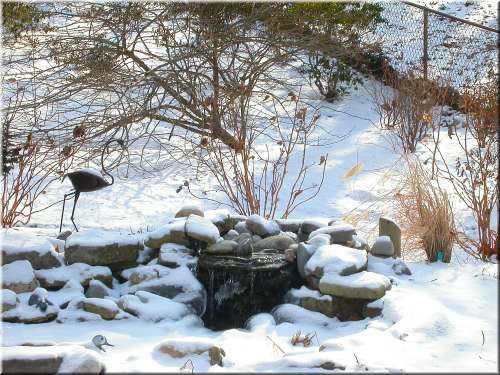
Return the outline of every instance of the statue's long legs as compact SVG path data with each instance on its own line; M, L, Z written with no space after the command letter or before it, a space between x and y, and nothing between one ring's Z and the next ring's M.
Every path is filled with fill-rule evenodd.
M66 194L64 194L63 207L61 216L59 232L60 233L62 229L62 227L64 212L66 199L71 196L76 194L76 192L74 191L71 192Z
M74 226L76 231L78 232L78 229L74 221L74 215L75 209L80 193L81 192L77 191L75 193L74 199L74 203L72 211L71 220Z

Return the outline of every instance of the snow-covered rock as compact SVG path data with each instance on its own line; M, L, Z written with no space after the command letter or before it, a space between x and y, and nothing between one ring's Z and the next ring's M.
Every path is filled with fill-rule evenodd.
M394 246L389 236L379 236L376 240L371 247L371 251L370 249L371 254L378 256L383 256L388 257L394 255L394 250L395 252Z
M231 229L223 236L224 240L234 240L240 233L233 229Z
M168 355L174 358L180 358L195 354L200 355L208 353L211 366L216 365L223 366L223 358L226 355L224 350L214 344L213 340L206 338L201 338L191 339L185 338L187 339L169 339L162 342L155 347L155 350Z
M113 270L120 270L136 264L139 251L143 249L142 239L140 236L123 234L100 230L85 230L83 231L74 233L66 240L65 259L68 264L81 263L97 266L108 266Z
M186 266L190 268L196 265L197 261L197 257L194 256L194 251L182 245L171 243L166 243L161 246L159 253L158 260L159 264L167 267L174 268L182 266Z
M201 217L205 216L203 211L199 206L195 205L184 205L179 209L175 215L175 218L184 217L188 217L191 215L196 215Z
M239 246L237 242L232 240L223 240L209 246L205 251L209 254L217 255L221 255L234 254L235 253Z
M191 313L189 309L182 303L176 302L168 298L144 291L138 291L133 295L129 294L121 297L118 301L118 305L125 311L141 319L149 321L158 322L165 319L170 320L179 320Z
M299 230L301 224L303 220L299 219L275 219L275 220L278 224L282 232L292 232L297 234Z
M240 234L246 233L250 233L250 229L248 227L245 219L245 221L241 221L236 224L235 223L234 230L236 231Z
M82 298L83 309L88 312L100 315L103 319L110 320L114 319L119 312L119 309L115 302L109 299L95 298Z
M8 346L3 348L2 359L3 371L7 373L102 373L106 370L102 357L97 353L93 351L77 345L60 346L56 345L50 346Z
M401 230L400 228L393 219L386 217L380 217L379 222L379 236L389 236L392 243L394 247L394 256L401 258Z
M367 268L367 256L366 252L336 244L332 245L324 245L318 248L307 262L305 266L305 271L306 277L312 275L317 278L320 278L325 273L333 272L344 276L359 272Z
M373 272L365 271L347 276L342 276L335 272L329 272L324 274L319 283L319 289L321 293L334 296L358 299L377 299L383 297L386 291L391 288L391 282L387 277Z
M89 285L86 292L85 291L85 296L88 298L104 298L107 296L111 296L112 294L111 289L106 286L105 284L100 281L96 279L92 279L91 281L90 279Z
M2 311L5 312L12 309L16 307L16 306L19 301L17 296L16 293L11 290L7 289L2 289Z
M7 322L18 323L23 323L27 324L48 322L53 320L58 316L59 309L55 304L46 304L43 311L38 304L29 304L29 300L31 299L33 303L32 294L28 293L18 294L19 302L15 308L2 312L2 320Z
M283 251L287 250L290 246L296 243L294 239L289 236L285 234L279 234L264 238L258 241L254 245L254 249L257 251L267 249L273 249Z
M356 231L352 225L345 223L336 223L329 226L322 227L317 229L309 234L309 240L319 234L328 234L330 237L330 244L340 244L349 245L354 244L353 236L356 235Z
M271 236L279 234L281 230L279 226L275 221L267 220L259 215L253 214L246 219L246 225L251 232L260 236L264 238L265 237Z
M2 289L9 289L16 293L21 293L30 292L36 289L40 285L35 277L35 274L30 262L27 260L19 260L2 266Z
M49 296L49 300L53 302L53 303L61 308L63 308L67 306L69 302L76 299L80 299L84 297L84 289L82 285L76 280L70 279L62 288L56 291L48 291Z
M34 269L44 269L61 266L61 260L61 256L56 250L52 242L48 239L44 237L32 235L27 233L14 230L7 230L2 232L2 265L10 263L19 260L28 260Z
M317 325L325 327L332 323L332 319L318 312L310 311L302 307L292 304L286 303L275 307L271 312L277 324L280 324L286 322L295 324L299 324L303 323L308 324Z
M186 223L185 230L188 236L189 237L202 242L209 244L213 244L217 242L220 238L220 234L218 228L207 218L202 217L194 215L192 215L187 218Z
M292 289L285 295L284 300L285 303L289 303L297 305L311 311L319 312L329 317L334 317L338 311L337 307L333 300L332 296L322 294L316 290L310 289L303 285L300 289Z
M63 287L68 281L73 280L77 281L84 286L88 286L90 280L95 279L100 281L109 286L112 284L112 274L110 268L103 266L93 266L83 263L74 263L70 265L46 270L39 270L35 271L36 278L40 281L41 286L48 289L57 289Z

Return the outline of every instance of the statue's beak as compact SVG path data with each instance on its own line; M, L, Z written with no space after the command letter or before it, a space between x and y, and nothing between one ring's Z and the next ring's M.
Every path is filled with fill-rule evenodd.
M107 343L107 339L106 342L102 345L105 345L113 347L115 346L113 345L108 342Z

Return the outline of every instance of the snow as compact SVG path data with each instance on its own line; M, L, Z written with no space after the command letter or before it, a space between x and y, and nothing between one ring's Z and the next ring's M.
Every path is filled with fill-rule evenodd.
M52 283L59 281L66 283L71 280L80 282L81 283L86 280L100 276L111 276L111 270L105 266L91 266L84 263L75 263L70 265L44 270L36 270L35 273L36 277L45 279L47 282Z
M316 230L310 233L309 238L312 238L319 234L330 234L336 232L345 232L354 231L354 227L350 224L346 224L336 223L329 226L323 227Z
M119 246L134 245L142 242L142 236L138 235L133 235L108 231L100 229L88 229L73 233L66 239L66 247L75 246L97 247L101 247L114 244L118 244Z
M390 280L385 276L372 272L366 271L362 271L348 276L342 276L335 272L326 272L320 280L320 283L333 284L345 287L355 288L359 288L378 289L381 285L388 289L391 285Z
M206 218L195 215L190 215L186 221L186 231L189 236L197 238L203 238L209 239L213 244L219 240L220 236L219 230L217 228L212 222L211 220Z
M113 311L117 311L118 313L118 308L115 302L109 299L95 298L83 298L82 301L102 308L108 310Z
M325 300L329 301L333 298L332 297L328 295L322 295L319 291L310 289L305 286L302 286L298 289L291 289L291 293L292 297L301 298L311 298L319 300Z
M129 311L134 311L134 315L138 315L142 320L158 322L164 319L178 320L189 314L189 310L184 304L170 300L172 299L163 297L144 291L138 291L133 295L123 295L120 300L124 308Z
M27 252L36 252L42 255L46 253L55 252L55 249L51 241L45 238L13 229L1 231L2 239L2 251L9 254Z
M367 262L367 256L365 251L351 248L340 245L335 244L331 245L324 245L318 248L307 262L305 268L306 275L313 273L318 268L323 269L324 273L340 273L347 268L353 266L357 269L361 269Z
M17 298L16 293L8 289L2 289L2 303L10 305L16 305Z
M32 282L35 277L34 271L29 261L25 260L19 260L2 266L2 281L4 285L8 285L18 283L27 284Z

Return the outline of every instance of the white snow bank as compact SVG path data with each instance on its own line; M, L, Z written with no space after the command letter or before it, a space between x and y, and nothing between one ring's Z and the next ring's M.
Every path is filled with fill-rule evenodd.
M87 229L71 234L66 241L66 247L75 246L100 247L114 244L118 244L120 246L133 245L142 243L143 236L139 235L123 234L119 232L115 232L98 229Z
M47 238L30 234L13 229L2 230L1 234L2 238L2 243L1 245L2 251L9 254L25 252L36 252L41 255L52 252L57 253L53 244Z
M35 274L30 262L26 260L19 260L2 266L2 281L4 285L7 284L7 285L17 283L27 284L33 281Z

